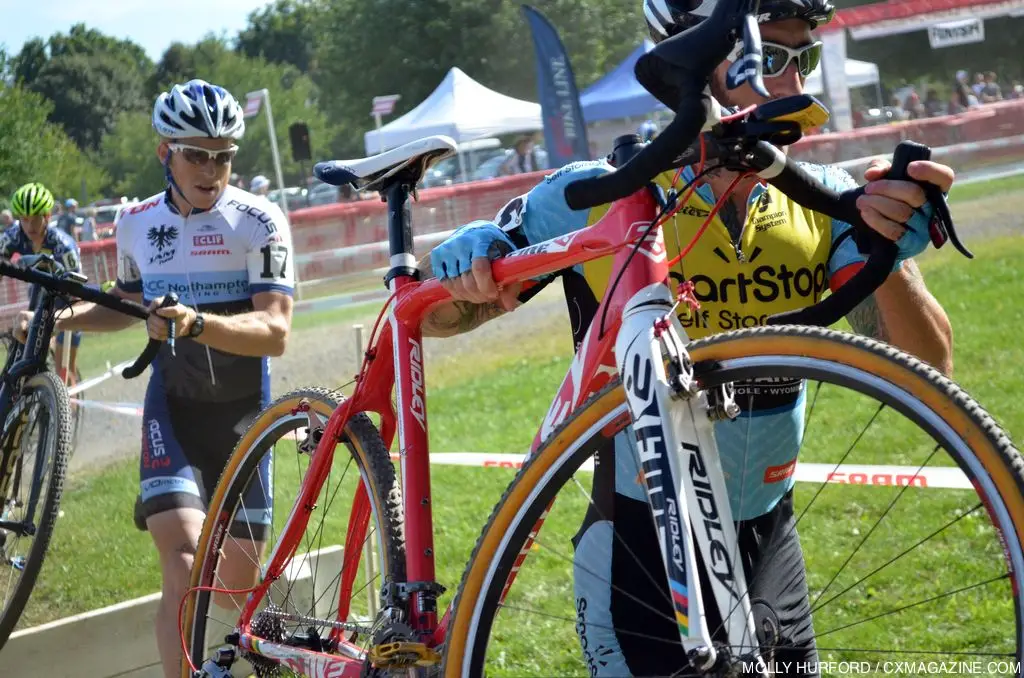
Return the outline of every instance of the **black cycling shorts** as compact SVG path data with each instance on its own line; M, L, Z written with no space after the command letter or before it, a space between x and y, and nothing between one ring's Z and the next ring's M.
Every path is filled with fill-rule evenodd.
M142 521L155 514L176 508L193 508L206 512L210 493L215 487L241 435L266 403L260 394L234 401L209 403L177 398L166 393L159 372L155 370L146 392L143 416L140 468L141 509L136 519ZM270 475L271 455L267 453L247 488L230 532L236 537L263 540L271 522L272 502Z
M647 503L615 492L615 463L603 463L596 466L593 495L594 501L574 542L577 585L578 633L593 676L615 675L622 659L632 676L696 676L682 669L689 665L679 641L679 633L664 572L657 535ZM765 660L775 660L777 669L789 665L791 675L817 675L797 672L798 667L812 668L817 662L802 552L794 524L791 490L768 514L737 524L741 560L750 590L752 610ZM709 630L720 627L721 615L710 596L711 586L702 565L698 568ZM595 574L580 589L581 571ZM720 631L715 640L726 643L725 633ZM607 642L611 628L617 645ZM580 548L585 537L591 541L585 546L597 548ZM609 608L611 620L604 616ZM609 549L611 564L606 563Z

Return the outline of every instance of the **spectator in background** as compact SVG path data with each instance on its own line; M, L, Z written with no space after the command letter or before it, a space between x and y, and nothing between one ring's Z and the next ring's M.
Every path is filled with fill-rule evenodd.
M890 106L890 111L892 115L892 121L897 122L906 120L910 117L908 113L904 108L903 103L898 96L892 96Z
M981 101L982 91L985 86L985 77L983 73L979 72L975 76L975 82L971 88L975 96Z
M536 171L544 168L539 161L533 135L524 135L517 139L512 149L508 154L506 160L499 170L499 176L505 176Z
M270 182L268 178L262 175L257 175L252 180L250 184L250 192L256 195L265 196L269 193L270 187Z
M926 110L916 91L911 90L906 99L904 105L908 115L908 119L913 120L924 119L927 115Z
M1007 95L1007 99L1015 100L1024 98L1024 86L1018 80L1013 80L1011 88Z
M961 70L956 73L956 81L954 85L954 94L958 100L957 110L953 111L951 106L951 113L965 111L980 105L979 100L968 83L968 72L965 70Z
M947 113L951 115L955 115L963 112L967 110L967 106L963 102L963 93L955 88L951 94L950 99L947 105Z
M12 211L5 209L0 212L0 229L6 229L13 224L14 221Z
M84 211L84 218L81 225L80 236L79 241L84 242L97 240L96 229L96 218L97 211L95 207L87 207Z
M66 210L57 220L57 227L77 240L81 230L77 210L78 202L72 198L68 198L64 203Z
M995 72L989 71L984 77L984 84L979 98L982 103L991 103L1003 100L1001 89L996 81L996 76Z
M928 117L934 117L946 114L946 106L942 101L936 89L928 89L924 103L925 112Z

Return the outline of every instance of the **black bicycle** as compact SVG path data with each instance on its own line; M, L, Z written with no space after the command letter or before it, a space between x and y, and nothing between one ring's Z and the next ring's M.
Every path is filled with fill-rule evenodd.
M145 306L101 291L87 285L85 276L67 270L49 255L35 255L21 258L18 266L0 259L0 274L33 284L30 308L35 309L25 343L9 342L5 365L0 373L0 432L0 650L4 646L27 602L44 561L58 513L74 432L71 404L65 385L55 372L49 350L60 299L89 301L140 319L146 319L150 313ZM137 361L121 372L126 379L141 375L158 353L160 342L151 339ZM164 304L177 303L173 294Z

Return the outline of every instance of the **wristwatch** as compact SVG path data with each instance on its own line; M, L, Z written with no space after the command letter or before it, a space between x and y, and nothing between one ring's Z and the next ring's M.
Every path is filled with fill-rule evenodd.
M203 332L205 323L204 316L198 312L189 329L188 336L190 338L196 338Z

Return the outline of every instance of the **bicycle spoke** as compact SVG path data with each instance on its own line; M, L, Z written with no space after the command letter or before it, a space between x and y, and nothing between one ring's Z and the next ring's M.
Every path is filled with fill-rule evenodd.
M614 521L609 521L612 522L613 527L612 531L613 539L618 542L629 555L644 574L650 583L654 585L656 589L661 589L662 584L666 583L664 579L659 579L655 577L631 548L628 544L614 528ZM607 521L608 519L594 501L591 496L577 479L574 474L571 479L583 496L587 499L589 506L595 510L599 518L603 521ZM663 591L665 601L671 606L672 602L670 594L666 591ZM642 466L638 472L643 473Z
M859 542L852 552L846 559L840 567L832 576L824 588L822 589L811 603L812 609L824 594L831 586L859 551L861 547L874 532L895 505L908 489L910 485L903 485L882 513ZM937 445L916 470L914 475L916 477L939 450L941 446Z
M916 549L921 545L928 541L958 522L983 507L983 503L978 503L975 507L955 518L922 539L907 549L884 563L831 598L816 607L812 604L811 614L813 614L822 609L846 593L898 560Z
M825 632L816 634L816 638L818 638L868 622L880 618L891 615L954 595L981 587L1010 577L1009 572L988 580L956 589L952 591L934 596L868 617L862 620L850 623L830 630Z

